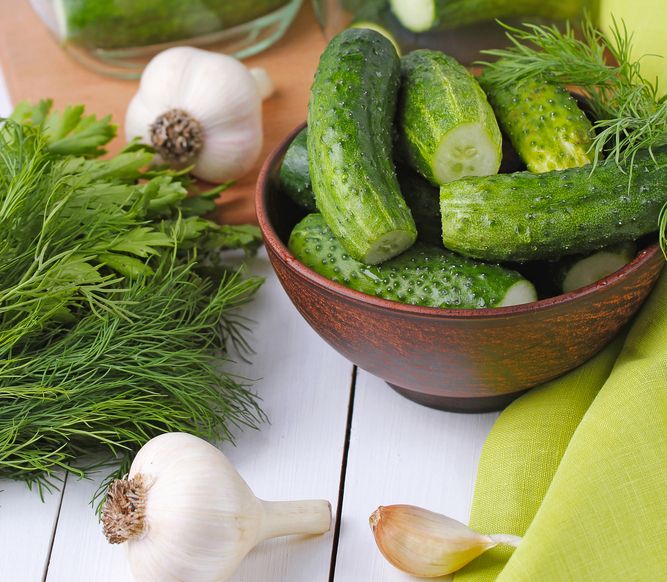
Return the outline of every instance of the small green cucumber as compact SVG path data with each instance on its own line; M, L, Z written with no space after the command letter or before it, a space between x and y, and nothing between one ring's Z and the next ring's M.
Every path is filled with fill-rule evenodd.
M654 152L655 161L647 154L636 155L631 185L627 174L611 160L598 166L591 175L591 166L538 174L523 172L479 178L467 178L441 187L440 195L443 243L445 247L470 257L495 261L523 261L552 258L575 254L585 254L605 246L636 239L657 230L660 210L667 201L667 150Z
M279 182L281 190L300 206L311 212L315 212L317 210L308 167L307 134L307 128L303 128L295 137L288 147L279 171Z
M483 74L480 81L486 92L500 125L530 172L540 173L583 166L593 162L593 154L589 151L594 133L592 124L578 105L574 97L563 87L541 79L527 79L513 85L503 87L486 82Z
M434 246L418 243L401 255L380 265L372 266L366 265L350 257L319 214L310 214L294 227L289 240L289 249L299 261L321 275L358 291L383 298L409 304L434 307L471 309L508 306L535 301L537 296L533 285L518 273L500 266L486 264L462 257Z
M573 256L563 260L559 265L556 272L556 279L563 293L569 292L592 284L617 271L627 264L636 256L636 244L630 241L601 249L593 254L585 256Z
M403 26L409 30L417 33L432 30L443 30L456 28L480 22L515 17L540 17L555 20L566 20L578 16L584 8L584 0L390 0L391 9Z
M356 11L353 19L349 26L351 28L367 28L375 31L381 34L391 41L398 55L401 55L401 48L393 30L397 24L391 13L388 0L367 0Z
M420 175L409 168L404 166L397 166L397 173L401 191L411 211L417 227L418 239L431 244L442 246L441 224L439 198L439 189L431 184Z
M312 85L308 113L308 146L309 168L317 206L327 223L352 257L368 264L377 264L399 254L411 246L417 240L415 223L400 191L392 159L392 129L399 83L400 60L391 42L377 32L367 29L347 29L333 38L323 53Z
M419 240L433 244L441 245L441 225L439 201L439 189L431 184L418 174L406 166L398 166L396 170L401 192L411 212L416 225ZM312 190L308 164L308 156L306 144L308 127L299 132L288 148L279 173L279 179L282 191L302 208L310 212L317 212L315 196Z
M399 129L399 138L405 158L411 166L434 184L442 184L468 176L483 176L497 173L501 163L502 153L502 137L493 111L476 79L456 60L438 51L426 50L417 50L403 57L401 64L401 86L397 118Z

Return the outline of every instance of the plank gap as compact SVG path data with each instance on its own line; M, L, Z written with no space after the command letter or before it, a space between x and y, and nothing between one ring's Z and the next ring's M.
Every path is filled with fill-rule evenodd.
M342 458L340 480L334 532L330 565L329 582L333 582L335 575L338 546L340 535L344 495L349 451L354 408L357 376L358 367L355 365L352 370L350 392L344 444Z
M61 490L57 513L50 539L45 564L44 575L43 573L42 582L46 582L48 575L50 563L56 535L60 518L64 498L64 494L68 479L69 473L66 471Z

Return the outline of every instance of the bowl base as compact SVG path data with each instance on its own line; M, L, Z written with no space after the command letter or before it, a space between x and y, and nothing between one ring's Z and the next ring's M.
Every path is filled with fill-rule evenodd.
M393 389L401 395L410 400L427 407L451 412L462 413L482 413L499 411L503 409L528 390L522 390L496 396L474 397L461 397L441 396L426 394L392 384L386 383Z

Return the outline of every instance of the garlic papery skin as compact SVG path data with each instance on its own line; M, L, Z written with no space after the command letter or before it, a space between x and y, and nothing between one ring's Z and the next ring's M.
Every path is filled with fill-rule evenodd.
M269 502L257 499L225 455L206 441L185 433L167 433L151 439L136 455L127 478L112 483L102 514L104 533L111 543L126 543L130 567L137 582L222 582L229 579L245 556L257 543L272 537L294 534L320 534L329 531L331 524L331 507L327 501Z
M157 161L179 168L193 165L192 174L208 182L220 183L236 179L248 172L258 159L262 146L262 97L273 92L272 84L265 71L260 69L252 73L240 62L232 57L191 47L174 47L161 52L150 61L143 72L138 90L128 106L125 122L125 133L128 141L137 138L155 148L158 155Z
M412 505L381 506L370 516L369 520L378 548L385 558L395 567L414 576L428 578L444 576L455 572L486 551L500 544L506 544L517 546L521 538L510 535L482 535L472 530L465 525L451 518Z

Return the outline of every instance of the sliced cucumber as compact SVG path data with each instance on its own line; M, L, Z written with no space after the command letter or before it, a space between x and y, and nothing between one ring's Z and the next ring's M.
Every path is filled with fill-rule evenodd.
M438 51L417 50L402 58L402 81L398 111L399 137L405 157L411 166L434 184L443 184L468 176L484 176L497 173L502 159L502 138L496 119L484 93L475 79L465 68L452 58Z
M397 54L401 55L401 49L397 39L392 29L392 25L397 26L396 20L392 17L388 0L367 0L356 10L354 18L349 26L351 28L367 28L375 31L381 34L391 41L396 50Z
M502 128L509 137L512 144L530 171L538 173L583 166L593 162L593 154L589 151L594 133L592 125L573 97L565 88L541 79L528 79L511 86L505 87L489 84L483 74L480 81L486 93Z
M517 272L495 265L491 265L471 260L434 246L418 243L401 255L380 265L369 266L351 258L319 214L310 214L294 227L289 242L289 248L297 259L316 272L332 280L364 293L408 304L445 308L463 308L468 309L509 306L535 301L537 297L534 286Z
M368 29L347 29L333 39L322 54L312 87L308 113L308 147L309 169L318 208L329 226L352 257L368 264L379 263L399 254L412 245L416 239L415 223L400 191L392 158L392 128L398 91L400 62L394 47L384 36Z
M480 22L513 17L541 17L556 20L564 20L576 17L582 12L586 0L390 0L391 9L403 26L409 30L417 33L432 30L442 30L456 28Z
M602 249L590 255L582 257L573 257L561 264L559 270L558 277L563 294L575 290L590 285L619 270L633 259L636 253L636 245L632 242L628 242Z
M575 254L586 254L605 246L636 239L657 230L660 211L667 201L667 151L654 151L653 157L644 153L636 156L630 189L628 190L629 175L618 167L613 160L600 164L592 174L589 166L539 174L524 172L477 178L468 178L442 186L440 194L443 242L445 247L470 257L495 261L523 261L554 258Z

